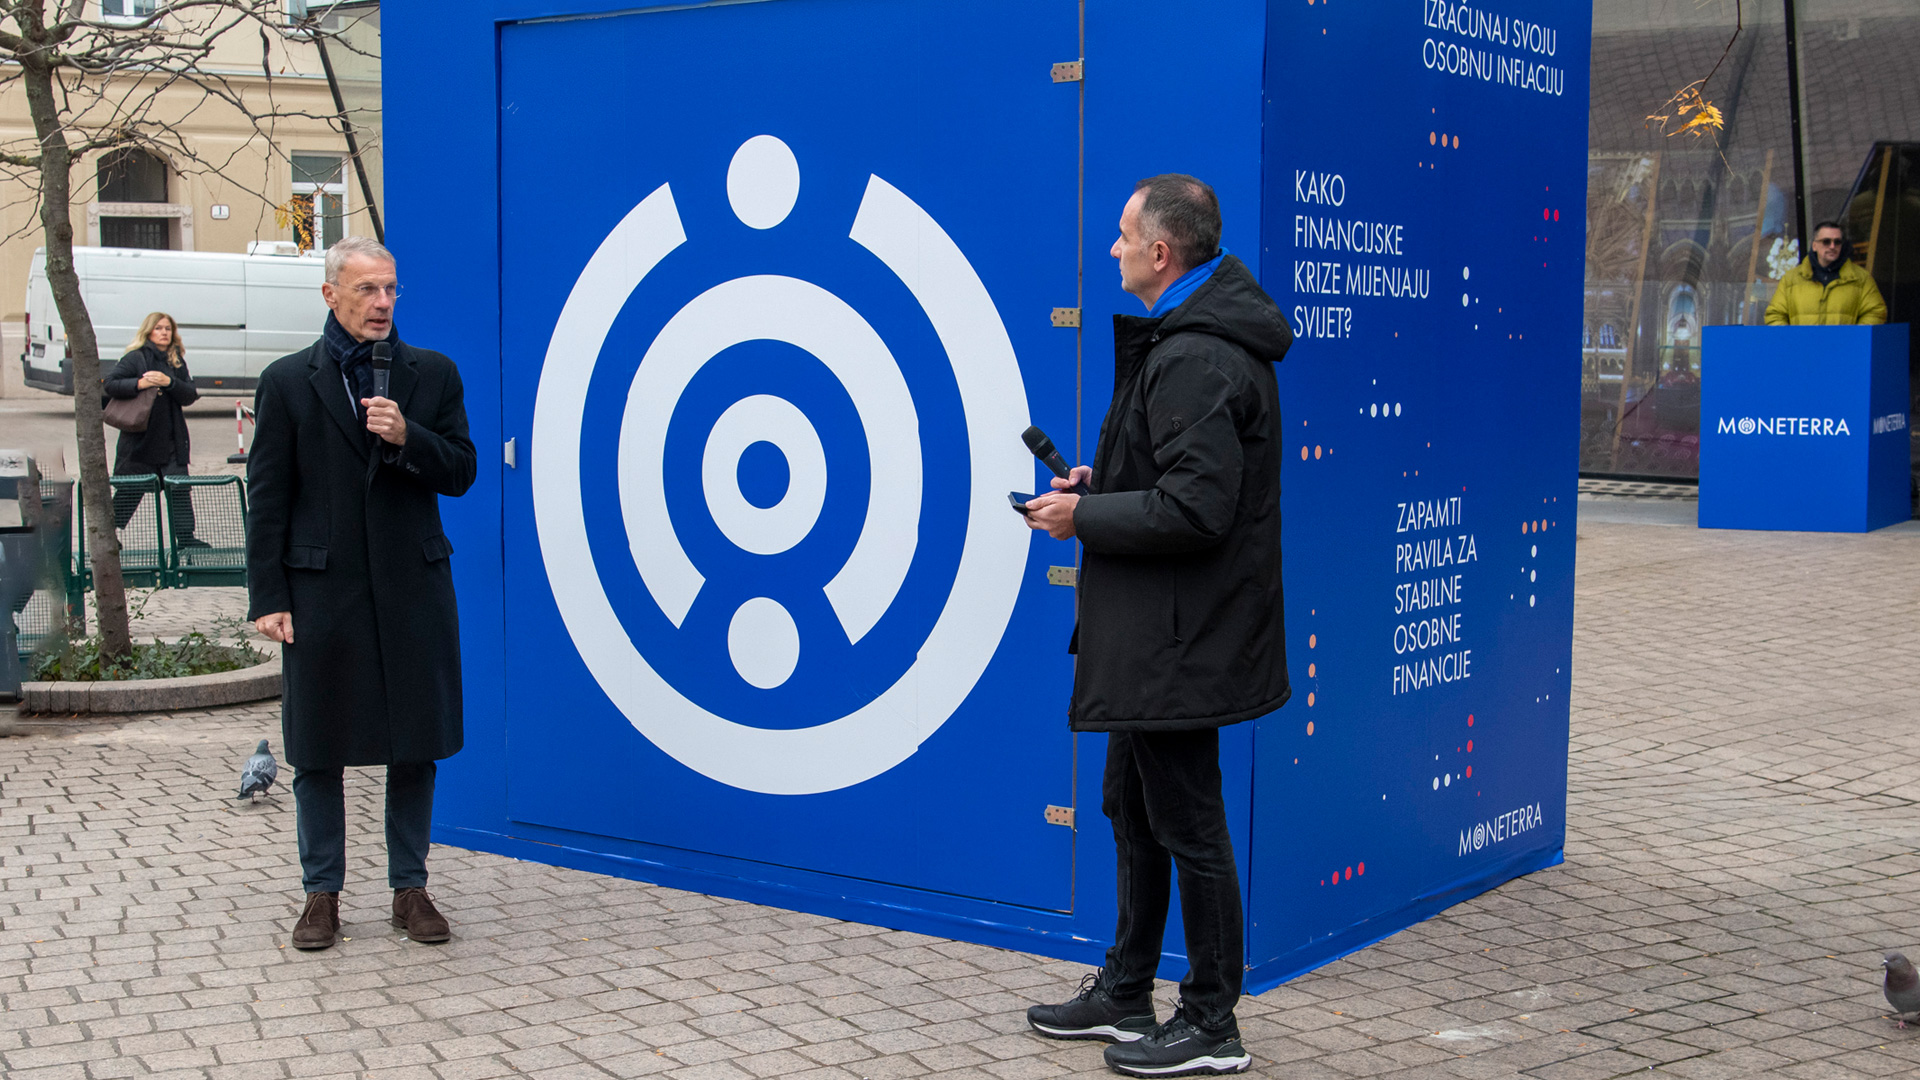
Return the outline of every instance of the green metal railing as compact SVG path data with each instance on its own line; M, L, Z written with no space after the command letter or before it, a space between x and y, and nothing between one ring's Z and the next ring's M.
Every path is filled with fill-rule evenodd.
M229 475L165 476L163 486L172 507L179 512L170 515L167 573L169 587L212 586L245 586L246 578L247 505L243 478ZM181 525L188 518L192 523L190 532L183 535Z
M121 565L126 584L133 587L185 588L193 586L244 585L247 508L243 477L226 475L174 476L132 475L112 477L117 534L121 547ZM92 571L86 554L84 501L76 498L76 573L84 587L92 587Z
M124 581L133 588L246 585L247 506L243 477L226 475L180 476L126 475L111 478ZM86 595L93 578L86 546L84 502L72 481L41 482L47 581L10 613L18 632L17 648L23 660L51 638L61 636L67 623L84 624Z

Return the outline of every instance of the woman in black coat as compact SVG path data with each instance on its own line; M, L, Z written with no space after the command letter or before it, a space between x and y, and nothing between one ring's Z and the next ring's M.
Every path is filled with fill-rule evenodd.
M184 360L185 349L172 316L155 311L144 318L137 338L103 381L104 398L132 399L149 387L159 388L144 432L121 432L117 444L114 475L187 475L190 463L190 442L184 407L196 401L198 395ZM189 490L172 491L168 500L175 546L205 546L194 538L194 519ZM115 526L123 529L135 514L144 492L133 490L115 492Z

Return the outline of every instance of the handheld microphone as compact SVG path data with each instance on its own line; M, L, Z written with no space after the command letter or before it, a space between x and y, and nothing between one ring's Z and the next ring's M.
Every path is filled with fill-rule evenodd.
M373 343L371 362L374 381L374 397L385 398L389 396L392 351L389 342L383 340Z
M1069 468L1048 436L1036 426L1030 426L1022 433L1022 440L1036 458L1058 477L1065 480L1070 474ZM1075 484L1067 490L1076 495L1089 495L1090 491L1084 482Z

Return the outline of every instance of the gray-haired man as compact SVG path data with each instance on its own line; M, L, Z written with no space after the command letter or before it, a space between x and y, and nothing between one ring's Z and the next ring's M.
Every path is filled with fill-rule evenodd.
M331 310L320 341L267 367L256 394L257 427L248 466L250 616L261 633L283 644L283 744L293 777L305 902L291 934L295 948L323 950L336 942L345 869L344 766L387 766L386 830L393 923L416 941L446 941L450 930L424 889L436 761L458 752L463 742L459 636L448 543L439 517L439 497L463 495L477 471L458 371L446 356L402 342L392 316L400 292L394 256L370 238L346 238L328 251L323 296ZM373 349L384 341L391 348L390 389L376 394Z

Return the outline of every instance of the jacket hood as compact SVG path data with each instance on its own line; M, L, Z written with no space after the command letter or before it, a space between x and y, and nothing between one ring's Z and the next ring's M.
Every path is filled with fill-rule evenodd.
M1159 334L1163 337L1178 333L1204 333L1231 342L1257 360L1278 364L1285 357L1294 337L1283 313L1257 282L1248 268L1235 256L1228 253L1214 273L1181 304L1161 319Z

